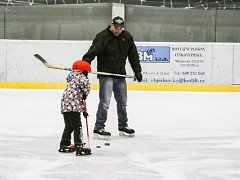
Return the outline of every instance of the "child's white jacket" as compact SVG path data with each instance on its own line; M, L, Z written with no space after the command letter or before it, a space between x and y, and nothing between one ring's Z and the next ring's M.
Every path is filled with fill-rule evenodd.
M84 107L82 103L83 95L84 94L87 96L89 94L90 90L90 84L89 80L86 76L79 72L70 72L66 79L67 81L67 86L63 93L61 101L61 111L62 113L67 112L82 112Z

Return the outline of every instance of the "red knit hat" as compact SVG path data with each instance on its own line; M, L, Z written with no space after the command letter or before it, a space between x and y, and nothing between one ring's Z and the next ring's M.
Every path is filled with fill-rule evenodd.
M78 60L74 62L72 66L72 71L76 71L80 72L87 71L88 73L91 72L91 68L90 64L85 61L79 60Z

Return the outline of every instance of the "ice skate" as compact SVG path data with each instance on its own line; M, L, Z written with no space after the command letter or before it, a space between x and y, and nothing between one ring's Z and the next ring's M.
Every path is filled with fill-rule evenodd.
M76 156L91 155L91 149L86 147L84 147L81 145L76 145Z
M119 135L122 136L134 137L135 135L135 130L128 127L124 127L122 128L118 128L119 130Z
M62 153L68 153L75 152L75 150L76 150L74 145L60 145L60 149L58 151Z
M94 135L94 139L100 139L109 140L111 136L111 133L106 131L104 130L106 129L102 129L98 130L95 130L93 131Z

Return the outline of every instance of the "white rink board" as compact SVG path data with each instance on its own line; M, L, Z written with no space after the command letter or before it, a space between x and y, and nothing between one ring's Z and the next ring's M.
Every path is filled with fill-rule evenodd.
M144 79L142 84L198 84L221 85L225 85L240 84L240 50L240 45L237 43L188 43L158 42L136 42L137 48L141 47L149 49L169 47L169 57L170 59L168 63L145 63L147 62L141 63L143 71ZM89 48L92 42L93 41L54 41L22 40L0 40L0 82L64 82L68 72L59 70L49 69L44 66L41 62L36 59L33 55L37 53L44 57L51 64L66 67L70 67L74 61L82 58ZM91 75L90 79L92 83L97 83L96 75ZM133 74L129 64L127 62L127 73L131 75ZM96 71L96 61L93 61L92 66L93 71ZM129 79L127 83L136 83Z
M233 75L233 84L240 85L240 45L238 44L239 45L235 45L234 48L234 53L233 51L234 56Z
M6 70L7 66L6 55L7 54L6 51L6 43L2 41L0 41L0 82L6 82Z
M217 84L231 85L234 83L232 82L233 76L233 71L234 59L233 52L234 46L222 44L217 44L213 46L213 64L212 81Z
M34 54L39 54L51 64L66 67L70 67L75 60L79 60L88 49L91 43L92 42L62 41L7 41L7 59L8 65L7 70L8 78L7 78L9 82L64 82L68 72L66 71L51 69L46 68L41 62L34 57Z

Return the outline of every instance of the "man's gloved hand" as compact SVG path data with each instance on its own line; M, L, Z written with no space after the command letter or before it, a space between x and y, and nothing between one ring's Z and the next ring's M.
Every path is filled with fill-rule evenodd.
M83 112L83 115L86 119L89 115L88 112L84 111Z
M136 80L140 83L141 82L143 77L141 72L136 72L135 75L134 80Z

